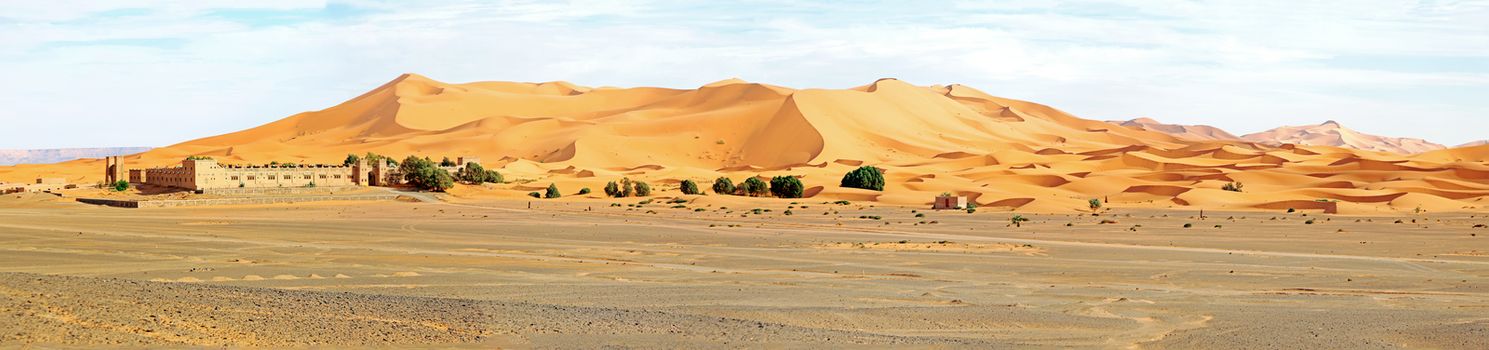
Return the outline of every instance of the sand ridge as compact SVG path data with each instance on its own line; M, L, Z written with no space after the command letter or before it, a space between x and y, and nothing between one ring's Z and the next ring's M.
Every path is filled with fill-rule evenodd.
M225 163L265 163L272 162L339 163L345 155L372 152L394 156L480 156L489 168L498 168L513 184L451 191L472 198L517 198L555 182L568 194L587 187L596 193L606 182L628 177L652 182L664 194L675 191L677 182L688 178L706 184L716 177L799 175L813 197L921 205L942 191L965 195L979 205L1019 211L1062 212L1085 210L1088 199L1097 198L1126 207L1298 210L1336 209L1344 213L1483 210L1488 207L1489 145L1440 150L1411 155L1294 144L1270 145L1240 141L1194 141L1158 132L1076 117L1046 105L997 97L963 85L922 87L889 78L851 89L796 89L730 79L691 89L641 88L589 88L563 82L536 83L486 82L451 84L408 73L367 93L327 109L303 113L243 131L193 140L124 158L131 167L171 166L190 154L212 156ZM62 176L83 184L101 179L102 160L80 160L55 164L0 167L0 179L19 183L40 176ZM883 193L836 187L841 176L861 164L886 169L888 183ZM1219 190L1230 182L1244 183L1244 193Z

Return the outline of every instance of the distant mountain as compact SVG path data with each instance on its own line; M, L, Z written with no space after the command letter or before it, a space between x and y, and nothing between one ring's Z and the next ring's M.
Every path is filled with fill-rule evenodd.
M1480 141L1475 141L1455 146L1453 147L1456 148L1469 147L1485 145L1489 145L1489 140L1478 140Z
M143 152L153 149L149 147L110 147L108 148L80 148L0 150L0 166L23 164L47 164L85 158L99 158L108 156L129 155Z
M1406 154L1415 154L1438 150L1446 149L1446 146L1414 138L1399 138L1365 134L1342 126L1337 122L1330 120L1318 125L1296 126L1287 126L1242 136L1245 141L1274 145L1287 143L1304 145L1331 146L1363 150Z
M1162 123L1150 118L1138 118L1126 121L1109 121L1112 123L1126 127L1163 133L1183 139L1203 141L1220 140L1231 141L1240 140L1240 138L1219 128L1205 125L1188 125L1166 124Z

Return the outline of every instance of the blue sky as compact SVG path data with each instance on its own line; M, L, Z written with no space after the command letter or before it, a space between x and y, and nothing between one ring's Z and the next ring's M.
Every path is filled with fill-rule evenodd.
M1155 118L1165 122L1210 124L1241 135L1282 125L1313 124L1332 119L1364 132L1422 138L1450 145L1489 137L1489 1L904 1L310 1L61 1L8 2L0 18L0 63L8 78L0 87L0 148L159 146L255 126L303 111L329 107L409 71L450 82L489 80L534 81L564 80L591 86L658 86L688 88L731 77L795 87L845 88L892 76L919 85L963 83L997 95L1041 102L1090 119Z

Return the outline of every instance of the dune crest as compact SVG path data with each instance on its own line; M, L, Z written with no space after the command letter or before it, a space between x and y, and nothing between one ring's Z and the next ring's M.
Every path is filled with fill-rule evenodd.
M1275 209L1279 206L1327 207L1350 213L1383 210L1484 210L1489 173L1489 145L1448 149L1424 141L1364 135L1334 124L1286 128L1239 138L1209 126L1169 126L1146 118L1117 124L1080 118L1043 104L997 97L964 85L917 86L892 78L849 89L799 89L728 79L691 89L653 88L591 88L564 82L483 82L451 84L408 73L364 94L323 110L301 113L251 129L189 141L124 158L129 167L171 166L188 155L209 155L225 163L340 163L346 154L377 153L392 156L478 156L510 178L555 183L566 189L601 188L605 182L627 177L671 185L688 178L704 184L716 177L799 175L817 197L922 205L943 191L966 195L978 204L1008 210L1060 212L1086 209L1088 200L1095 197L1119 206ZM0 179L18 183L46 175L86 183L101 179L101 160L91 159L52 164L0 167ZM842 174L864 164L887 169L886 191L869 193L836 187ZM520 197L537 185L506 185L503 189L462 191L469 194ZM1244 192L1222 191L1231 182L1245 183Z
M1317 146L1331 146L1370 151L1406 154L1415 154L1438 150L1446 149L1446 146L1414 138L1402 138L1381 136L1362 133L1342 126L1337 122L1330 120L1320 124L1308 126L1286 126L1242 136L1242 140L1273 145L1288 144L1295 144Z
M1205 125L1189 125L1165 124L1150 118L1143 117L1124 121L1112 121L1112 123L1127 127L1160 132L1184 139L1206 141L1237 141L1242 139L1217 127Z

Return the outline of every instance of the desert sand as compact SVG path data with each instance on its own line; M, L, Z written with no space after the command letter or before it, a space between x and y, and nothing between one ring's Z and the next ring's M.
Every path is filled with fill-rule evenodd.
M1243 135L1241 139L1259 143L1279 145L1288 143L1306 145L1334 146L1361 150L1407 154L1416 154L1446 149L1446 146L1415 138L1390 137L1366 134L1345 127L1335 121L1330 120L1317 125L1286 126L1251 134Z
M1109 122L1126 127L1142 130L1154 131L1159 132L1183 139L1202 141L1241 141L1240 137L1216 127L1207 125L1191 125L1165 124L1151 118L1144 117L1123 121L1109 121Z
M1489 231L1485 215L1448 213L1339 215L1274 210L1231 212L1122 208L1091 214L1020 214L1032 219L1015 228L1009 211L936 211L871 202L835 203L715 196L645 199L534 201L441 196L444 201L339 203L208 208L126 209L88 206L42 195L7 195L0 202L0 345L371 346L594 348L602 346L674 348L789 347L862 345L955 348L1416 348L1483 349L1489 345Z
M332 108L296 115L247 130L190 141L125 157L126 167L170 166L191 155L211 156L224 163L297 162L339 164L346 154L376 153L394 156L480 156L489 168L497 168L516 184L489 190L464 189L463 195L515 199L554 182L569 192L628 177L663 185L663 192L675 193L676 183L688 178L705 184L722 175L739 181L748 176L799 175L812 199L837 199L905 205L927 205L941 191L965 195L980 206L1040 212L1071 212L1085 209L1088 198L1098 198L1126 207L1229 210L1338 207L1340 213L1484 210L1489 189L1489 145L1441 150L1412 155L1324 146L1272 145L1234 141L1198 141L1076 117L1042 104L996 97L963 85L917 86L889 78L851 89L797 89L730 79L693 89L584 87L562 82L536 83L490 82L448 84L410 73ZM102 161L97 159L0 168L0 181L27 182L37 177L66 177L77 183L94 183L102 178ZM841 175L862 164L887 170L887 191L871 192L837 187ZM1244 194L1219 190L1231 181L1245 184Z

